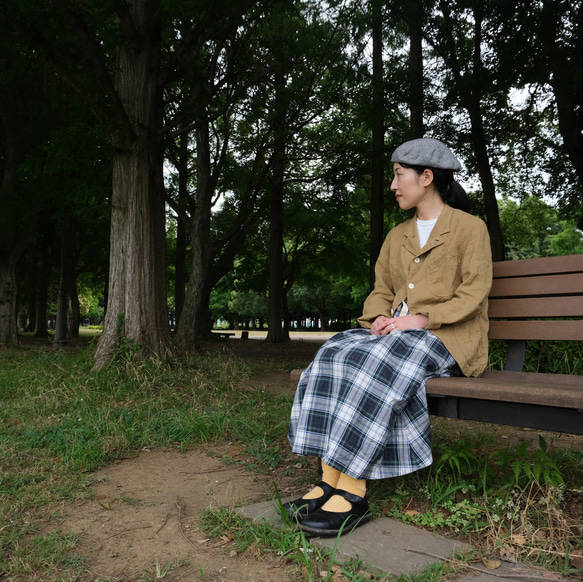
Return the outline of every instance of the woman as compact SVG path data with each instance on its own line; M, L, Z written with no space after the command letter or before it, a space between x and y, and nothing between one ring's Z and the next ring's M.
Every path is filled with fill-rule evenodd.
M487 300L492 278L490 243L484 222L468 213L469 203L465 190L453 179L453 172L461 169L460 163L446 145L436 139L417 139L405 143L396 149L391 159L395 176L391 186L401 209L415 211L414 217L389 231L375 267L375 287L365 302L359 322L363 328L340 333L324 344L300 379L291 415L289 437L293 452L303 455L313 455L322 458L322 482L303 497L284 504L285 511L310 535L331 536L347 532L371 518L366 496L366 480L387 478L415 471L431 464L432 460L425 382L428 378L454 375L479 376L487 365Z

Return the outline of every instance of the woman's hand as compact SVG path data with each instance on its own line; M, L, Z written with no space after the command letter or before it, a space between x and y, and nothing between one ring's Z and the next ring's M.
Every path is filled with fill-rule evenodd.
M428 317L424 315L419 314L417 315L406 316L394 318L388 318L384 316L377 317L372 323L371 330L372 335L386 335L394 331L410 329L424 329L428 322Z

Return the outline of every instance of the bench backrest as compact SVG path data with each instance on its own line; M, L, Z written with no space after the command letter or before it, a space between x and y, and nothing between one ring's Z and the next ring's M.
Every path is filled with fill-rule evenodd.
M575 255L493 263L494 276L489 305L490 329L489 337L493 339L556 340L583 340L583 319L567 321L561 318L581 318L583 314L583 254Z
M509 347L509 358L506 365L507 370L521 370L524 359L525 340L583 340L583 258L583 254L566 256L499 262L493 264L493 283L489 299L490 339L511 340Z

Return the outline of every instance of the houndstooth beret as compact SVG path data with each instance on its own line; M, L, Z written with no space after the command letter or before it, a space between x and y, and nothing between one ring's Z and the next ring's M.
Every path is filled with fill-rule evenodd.
M421 138L408 141L399 146L394 152L391 158L391 162L402 163L410 165L422 166L447 170L457 171L461 170L461 165L459 161L450 149L443 143L437 139L429 138Z

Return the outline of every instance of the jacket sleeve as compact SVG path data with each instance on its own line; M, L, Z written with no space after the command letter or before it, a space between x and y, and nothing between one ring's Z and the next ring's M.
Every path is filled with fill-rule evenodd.
M382 315L388 317L392 317L391 311L395 295L394 286L391 273L389 266L391 254L391 233L389 233L384 242L375 266L375 284L374 289L369 295L365 301L363 308L363 313L358 320L361 326L365 328L370 328L375 318Z
M425 315L430 319L425 329L432 330L438 329L443 325L450 325L473 319L483 312L484 306L488 299L492 281L492 263L490 241L486 225L483 221L476 221L465 240L465 249L461 255L460 264L460 282L450 299L442 302L435 302L414 311Z

